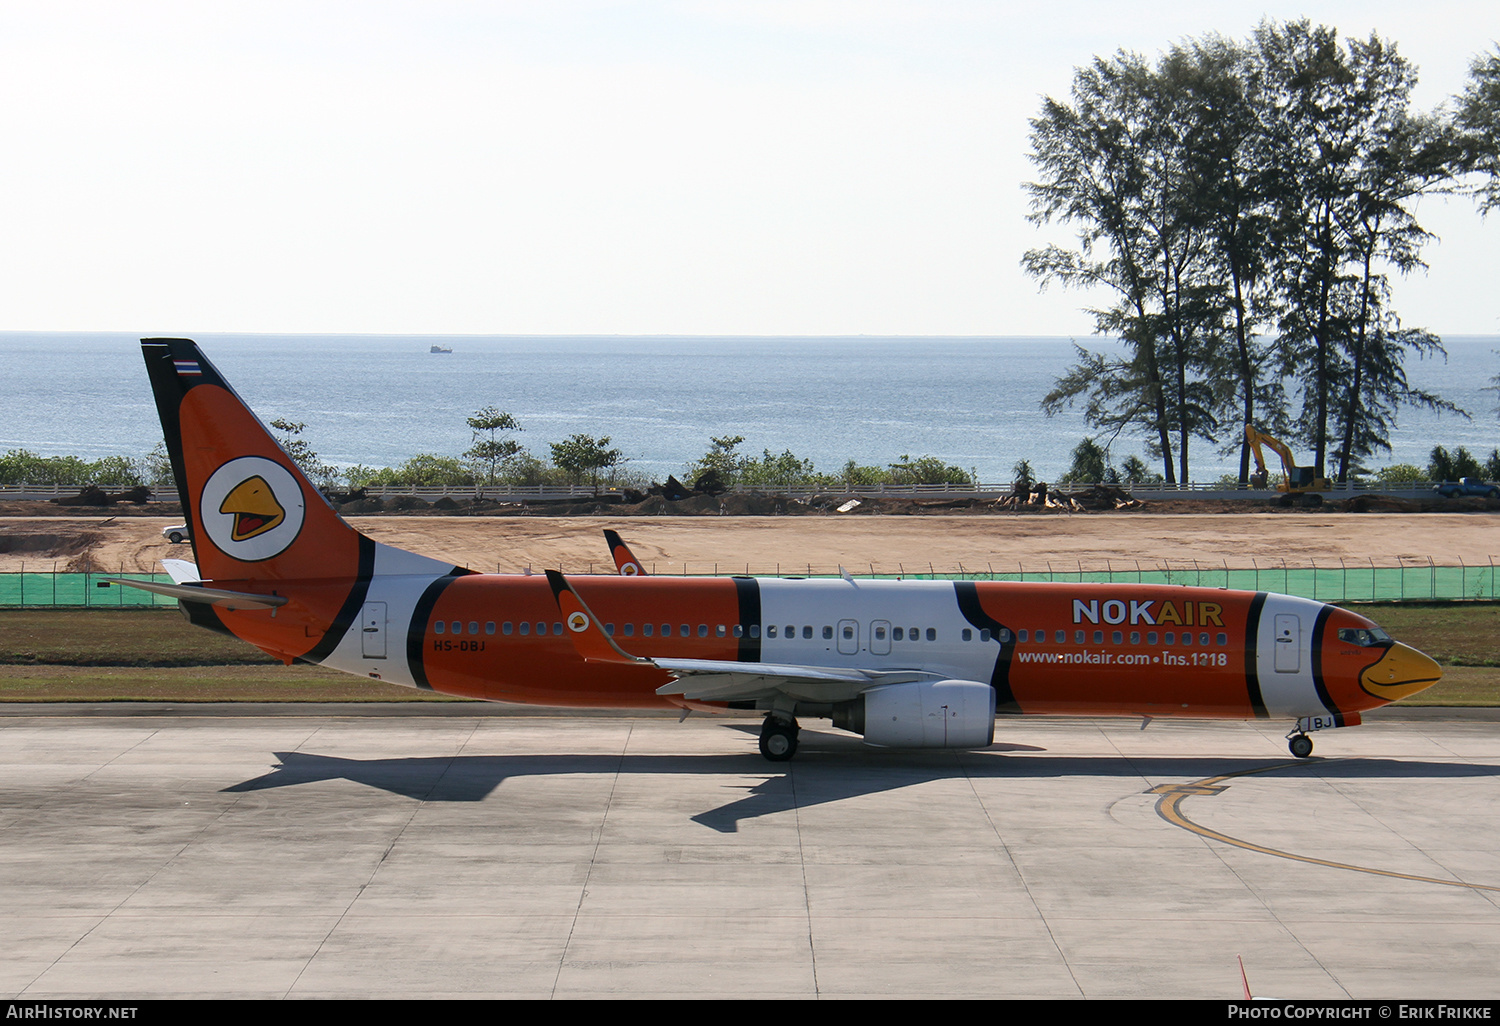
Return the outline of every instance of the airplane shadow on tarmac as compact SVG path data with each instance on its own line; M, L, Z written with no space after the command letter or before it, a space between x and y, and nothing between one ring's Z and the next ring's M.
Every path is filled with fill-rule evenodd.
M222 789L223 793L260 791L340 778L424 802L476 802L484 800L508 778L570 774L736 774L766 777L740 798L691 817L694 822L723 833L735 833L740 822L768 815L950 778L1128 777L1161 782L1165 779L1191 780L1248 770L1316 776L1323 779L1432 779L1500 776L1500 766L1378 759L1311 758L1306 760L1152 756L1075 756L1007 758L1008 753L1045 753L1045 748L999 743L979 752L884 751L867 748L858 739L804 730L797 760L772 767L756 753L701 755L493 755L418 757L361 760L298 752L275 752L279 764L268 773Z

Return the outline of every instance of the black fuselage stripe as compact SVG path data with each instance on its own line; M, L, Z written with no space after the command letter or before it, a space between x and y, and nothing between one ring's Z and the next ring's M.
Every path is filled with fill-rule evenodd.
M734 578L738 608L739 623L743 626L741 636L738 640L737 659L742 662L761 662L761 640L759 636L761 616L761 598L757 579L747 578Z
M443 591L463 574L456 574L435 579L424 591L414 608L407 635L407 656L409 669L415 686L421 689L432 690L426 673L424 660L426 633L431 612Z
M1021 711L1015 699L1009 683L1008 676L1014 644L1015 632L1002 633L1004 629L1003 625L989 616L982 607L978 595L977 585L973 582L955 582L954 586L959 610L966 620L977 629L989 629L993 642L999 642L999 649L989 682L996 693L996 713L1017 713ZM1008 636L1013 640L1001 641Z
M1257 591L1251 603L1245 627L1244 660L1244 670L1248 699L1255 718L1269 718L1259 680L1258 665L1258 638L1263 609L1267 599L1267 593Z
M1313 683L1320 701L1327 710L1336 717L1336 721L1342 723L1342 714L1326 686L1323 667L1323 637L1328 620L1334 607L1323 605L1316 618L1312 633L1311 660Z
M376 546L372 539L357 533L358 557L358 567L357 576L337 615L319 642L300 658L305 662L320 663L333 653L360 615L374 571Z

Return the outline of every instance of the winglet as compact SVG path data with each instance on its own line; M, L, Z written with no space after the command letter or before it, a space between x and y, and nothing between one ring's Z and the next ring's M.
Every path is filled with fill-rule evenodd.
M548 569L545 573L570 637L580 656L587 662L622 663L637 665L654 665L651 660L633 656L621 649L604 629L602 624L578 595L560 572Z
M605 529L604 534L614 560L619 576L645 576L646 574L640 562L634 555L618 533L611 529Z

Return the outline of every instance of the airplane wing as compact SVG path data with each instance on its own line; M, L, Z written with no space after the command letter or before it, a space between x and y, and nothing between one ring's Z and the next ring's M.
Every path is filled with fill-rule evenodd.
M783 695L805 702L828 703L852 700L865 690L878 685L940 679L939 675L919 670L871 670L856 668L807 666L803 665L684 659L654 659L653 663L674 676L673 681L656 690L661 695L680 695L688 700L711 701L751 701Z
M674 679L656 690L660 695L679 695L690 701L751 701L785 695L799 701L821 703L844 702L877 685L941 679L939 675L925 671L908 669L870 670L858 668L690 659L644 658L625 653L559 571L549 570L545 571L577 651L586 661L653 665L671 674Z

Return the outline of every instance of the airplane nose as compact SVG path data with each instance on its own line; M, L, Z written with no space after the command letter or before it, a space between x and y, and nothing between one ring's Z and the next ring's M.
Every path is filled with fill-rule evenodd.
M1395 701L1429 688L1441 679L1442 672L1438 664L1426 655L1406 645L1396 642L1391 645L1379 661L1362 672L1359 682L1367 692L1386 701Z

